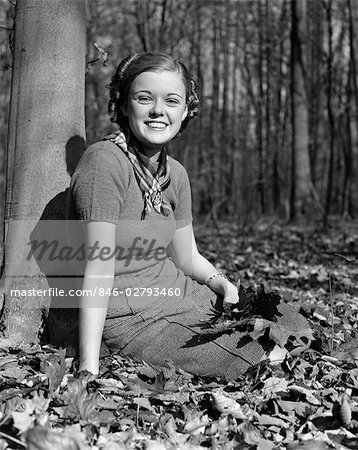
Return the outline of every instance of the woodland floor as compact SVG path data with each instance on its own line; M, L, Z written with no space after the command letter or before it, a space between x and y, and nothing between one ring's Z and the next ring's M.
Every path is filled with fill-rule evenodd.
M306 316L313 330L315 339L310 349L299 355L286 357L281 364L261 363L235 382L223 383L218 379L197 378L171 366L158 373L148 366L115 356L107 357L102 361L101 377L97 378L75 374L73 358L66 357L64 350L35 345L19 349L0 349L0 450L27 448L31 450L90 449L116 450L123 449L260 449L358 449L358 224L334 222L327 228L283 226L275 222L263 221L244 231L230 224L198 228L197 233L201 252L235 281L240 278L244 286L258 287L262 282L266 292L273 291L292 304ZM268 333L282 347L297 330L278 330L273 321L257 317L250 321L254 331ZM228 315L212 326L223 333L235 327L235 317ZM266 300L275 307L276 295L256 294L251 288L252 298Z

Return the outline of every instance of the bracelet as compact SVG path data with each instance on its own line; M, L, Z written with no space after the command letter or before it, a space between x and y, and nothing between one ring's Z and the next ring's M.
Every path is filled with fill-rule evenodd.
M221 277L227 280L228 279L224 273L223 272L220 272L216 273L212 275L207 278L205 283L206 283L207 286L210 282L211 281L216 277Z

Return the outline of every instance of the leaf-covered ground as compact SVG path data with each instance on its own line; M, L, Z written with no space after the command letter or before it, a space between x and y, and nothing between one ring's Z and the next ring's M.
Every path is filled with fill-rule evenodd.
M159 372L144 364L139 364L117 356L108 356L103 359L99 379L85 374L76 375L74 359L66 357L65 350L35 345L22 348L1 350L0 369L0 449L102 449L106 450L133 449L260 449L358 449L358 338L357 333L358 311L358 225L336 223L325 229L289 227L265 221L246 231L229 224L199 228L197 232L200 250L235 281L240 280L252 292L263 283L265 292L272 291L294 305L309 320L315 339L309 349L293 357L283 352L284 361L280 363L263 362L235 382L225 383L218 379L205 379L190 375L170 365ZM223 332L235 326L235 315L222 316L220 325ZM277 337L273 322L254 321L254 332L260 332L258 324ZM284 344L289 336L281 331L278 341ZM270 293L269 300L275 301L276 296Z

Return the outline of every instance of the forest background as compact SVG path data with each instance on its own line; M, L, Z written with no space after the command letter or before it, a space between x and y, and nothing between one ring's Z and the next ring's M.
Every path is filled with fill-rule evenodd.
M15 0L0 0L0 139L1 189L5 183L5 161L11 76L14 80L8 150L7 243L4 267L10 287L44 288L58 286L57 266L39 264L33 257L24 272L15 271L19 253L35 229L59 236L52 219L48 228L32 227L59 214L72 167L66 157L82 139L83 72L86 67L86 138L89 145L114 130L107 116L108 84L118 62L132 52L163 51L185 61L197 82L201 103L201 114L168 150L187 167L192 185L196 235L202 253L233 280L240 279L252 302L254 335L267 332L283 351L291 336L300 336L301 329L278 329L274 321L261 318L274 310L278 296L294 304L309 321L316 339L304 354L293 354L278 365L262 363L240 379L229 384L191 376L171 366L159 372L116 355L103 359L98 380L77 378L74 346L78 326L70 320L75 309L57 308L56 296L39 296L32 302L18 294L1 296L0 351L0 448L81 448L106 449L141 448L149 449L246 448L273 449L322 448L358 448L358 315L357 222L339 220L358 216L358 81L357 77L358 27L358 3L353 0L190 0L87 0L87 18L84 0L17 0L16 41L14 37ZM226 332L239 324L223 315L210 323L209 333ZM304 226L283 224L275 218L306 219ZM86 26L88 31L86 63L84 58ZM270 307L258 312L258 303Z
M358 5L352 0L312 0L298 3L294 9L290 0L90 0L87 9L86 124L87 145L96 142L114 129L107 115L108 88L110 78L120 60L132 52L158 51L173 55L186 63L197 82L201 105L200 115L177 141L170 144L169 152L184 164L190 174L193 196L193 208L196 218L231 219L241 224L247 223L255 215L274 215L287 218L303 215L309 219L326 218L331 214L355 217L358 211L358 74L357 70L358 42ZM1 0L0 7L0 189L4 188L6 140L12 61L14 6L9 0Z

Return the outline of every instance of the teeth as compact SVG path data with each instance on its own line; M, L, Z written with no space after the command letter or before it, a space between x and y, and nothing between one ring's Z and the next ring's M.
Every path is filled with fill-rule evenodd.
M165 128L166 126L167 125L163 123L153 122L149 122L146 124L152 128Z

